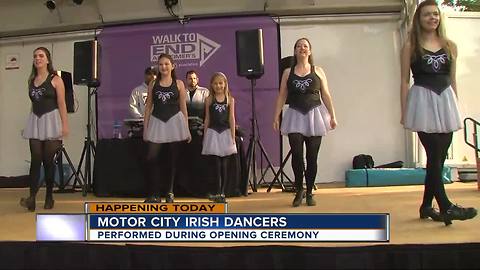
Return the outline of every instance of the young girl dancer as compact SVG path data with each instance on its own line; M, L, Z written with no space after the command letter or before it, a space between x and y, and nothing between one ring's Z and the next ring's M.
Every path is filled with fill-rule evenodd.
M205 105L205 119L204 128L205 126L202 155L212 155L215 159L218 183L216 195L213 200L220 203L225 202L225 186L227 179L227 156L237 153L235 141L235 126L234 103L234 99L231 95L228 85L227 77L222 72L216 72L212 77L210 81L210 95L207 97Z
M171 56L167 54L160 54L158 62L158 70L157 79L152 82L149 86L145 111L144 126L146 127L144 131L144 140L149 142L148 148L147 161L149 169L148 184L149 194L145 202L150 203L161 202L160 191L161 193L161 187L160 183L161 173L159 169L159 153L163 147L167 147L169 152L170 168L170 174L168 178L166 200L167 204L174 202L173 186L177 163L177 159L180 149L179 143L186 140L190 143L191 137L188 126L188 118L186 106L186 91L182 81L176 79L173 60Z

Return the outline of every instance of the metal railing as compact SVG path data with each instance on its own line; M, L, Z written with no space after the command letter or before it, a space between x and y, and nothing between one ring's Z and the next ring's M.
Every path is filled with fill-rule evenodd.
M464 119L464 139L466 144L470 146L476 150L476 158L479 158L479 154L480 150L479 145L479 136L478 131L480 128L480 122L479 122L472 118L468 117ZM469 135L469 131L468 127L473 125L473 130L472 137L470 137L471 138L473 138L473 142L469 140Z
M475 149L475 153L477 170L477 182L478 190L480 190L480 153L479 144L480 146L479 140L478 131L480 127L480 122L479 122L472 118L468 117L464 119L464 137L465 143L474 149ZM473 126L473 132L471 138L473 139L473 143L469 140L469 131L468 126Z

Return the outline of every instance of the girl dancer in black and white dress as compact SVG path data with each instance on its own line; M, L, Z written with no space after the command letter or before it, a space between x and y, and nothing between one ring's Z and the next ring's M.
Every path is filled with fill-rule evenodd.
M180 149L180 143L184 141L191 142L191 137L188 125L188 116L186 106L186 91L182 81L176 79L173 60L171 56L167 54L160 54L158 61L158 71L157 78L149 85L144 120L144 140L149 142L147 158L147 163L149 168L148 179L148 198L144 201L150 203L161 202L161 181L160 183L161 174L159 166L159 155L163 146L168 148L170 164L170 174L167 178L167 187L166 202L170 203L174 202L174 196L173 189L174 179L177 168L177 160Z
M306 185L307 189L306 196L306 201L308 206L312 206L316 205L312 192L317 171L317 158L322 138L330 130L335 128L337 124L334 109L325 74L322 68L313 65L311 49L311 44L308 39L302 38L297 40L294 46L294 63L291 68L287 68L283 73L280 86L280 91L276 103L276 108L274 116L273 126L275 130L279 130L279 121L282 110L288 96L289 106L285 111L281 129L282 135L288 135L290 145L292 154L292 167L295 178L295 182L296 194L292 204L295 208L300 205L305 194L303 190L303 177L305 172ZM306 171L304 165L303 146L305 142L306 148L306 156L307 166Z
M61 148L62 142L62 138L68 135L69 131L65 98L65 88L62 79L56 75L49 50L43 47L40 47L34 50L32 70L30 77L28 81L29 96L32 103L32 110L29 116L26 127L23 132L23 137L29 140L31 156L30 179L30 193L29 197L21 199L20 204L29 210L34 211L36 207L36 196L38 189L38 182L40 175L40 167L42 163L44 168L46 188L46 195L44 208L49 209L53 208L54 202L52 194L54 178L54 154Z
M218 185L216 196L214 198L214 202L225 202L225 186L227 179L227 156L237 153L235 141L235 130L234 99L231 95L228 85L228 81L226 77L223 73L217 72L212 77L210 83L210 94L206 100L205 108L204 135L202 155L211 155L215 157Z
M452 220L464 220L473 218L477 214L477 210L473 208L465 208L452 204L447 197L442 179L442 170L452 138L453 132L462 128L462 123L457 104L456 67L457 49L455 43L446 37L443 23L437 3L433 0L426 0L419 5L414 15L411 32L402 51L401 66L401 109L402 113L401 122L405 128L417 133L427 155L427 168L423 201L419 210L420 218L424 219L429 217L436 221L444 221L446 225L450 225ZM440 207L440 213L431 206L434 197ZM415 84L408 90L411 68Z

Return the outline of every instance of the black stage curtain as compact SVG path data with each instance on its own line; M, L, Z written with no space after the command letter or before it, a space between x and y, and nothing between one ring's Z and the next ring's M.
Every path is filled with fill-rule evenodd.
M221 247L210 248L206 247L180 247L128 245L112 245L77 243L33 242L0 242L0 268L5 269L480 269L480 261L477 256L480 252L480 243L431 245L384 245L357 247L309 247L275 246Z
M24 175L22 176L8 177L0 176L0 188L20 188L29 187L30 180L30 176L28 175Z
M97 196L125 196L144 197L146 193L146 169L145 159L148 145L140 138L131 138L127 139L105 139L97 142L93 177L94 181L94 191ZM202 141L202 136L193 136L191 144L183 143L178 162L178 166L174 188L175 196L205 197L216 192L216 179L214 161L211 157L201 155ZM248 182L246 170L246 163L241 138L237 136L237 146L238 154L228 157L228 179L225 191L227 196L246 196L248 192ZM164 160L159 163L165 175L169 175L169 160ZM167 156L164 152L160 156Z

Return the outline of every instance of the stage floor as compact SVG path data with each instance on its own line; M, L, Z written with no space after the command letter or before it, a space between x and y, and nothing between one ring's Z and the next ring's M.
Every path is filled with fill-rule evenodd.
M442 223L418 219L418 208L422 198L423 186L370 187L366 188L346 188L337 184L320 184L315 192L317 206L309 207L304 204L297 208L290 207L294 193L285 193L275 188L269 194L263 189L246 197L228 198L228 204L229 212L234 213L390 213L391 221L391 240L389 244L428 244L480 242L480 234L478 230L480 226L480 217L467 221L455 221L452 226L447 227ZM28 194L28 189L0 189L0 241L35 241L35 213L29 212L18 205L19 198ZM142 198L100 198L90 194L83 198L80 192L67 194L54 194L55 208L51 210L43 210L44 189L37 197L37 213L83 213L83 202L94 201L129 201L142 202ZM477 183L464 183L456 182L446 186L447 192L452 201L461 205L475 207L480 210L480 192L477 188ZM270 243L166 243L160 242L151 244L159 245L180 246L228 246L266 245ZM271 245L326 246L347 246L378 245L379 243L277 243ZM187 198L176 198L177 202L188 201L208 201L207 199Z

